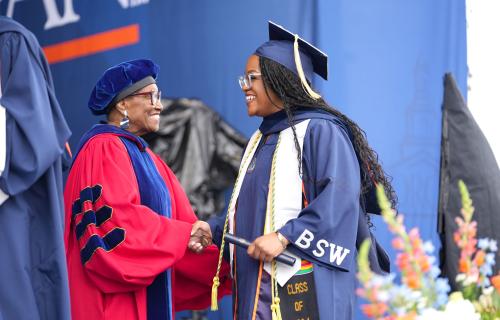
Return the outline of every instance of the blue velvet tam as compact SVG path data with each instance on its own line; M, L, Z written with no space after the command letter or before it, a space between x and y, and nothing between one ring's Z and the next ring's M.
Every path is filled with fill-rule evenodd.
M282 65L291 71L298 75L295 59L294 48L295 35L281 26L269 21L269 41L264 43L255 51L255 55L268 58ZM309 82L312 82L313 73L320 75L323 79L327 80L328 76L328 56L317 48L299 37L298 42L299 54L302 67L305 76Z
M95 86L89 98L88 106L94 115L106 114L109 107L114 106L115 104L129 95L149 85L156 83L156 79L159 72L159 66L149 59L139 59L130 61L123 62L106 70Z

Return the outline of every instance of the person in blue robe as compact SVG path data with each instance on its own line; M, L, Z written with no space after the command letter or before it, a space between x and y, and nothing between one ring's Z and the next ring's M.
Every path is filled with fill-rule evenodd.
M5 134L5 151L0 179L0 197L3 202L0 206L0 252L2 256L0 264L0 319L70 319L69 297L63 235L64 212L62 195L63 185L62 173L64 164L68 164L69 158L65 148L66 143L71 134L55 95L53 82L48 65L42 50L34 35L21 25L8 17L0 17L0 64L1 92L0 103L5 112L5 121L1 124Z
M234 246L231 253L226 253L232 263L234 308L235 319L321 319L325 320L352 319L354 315L356 278L356 252L363 239L371 238L372 242L369 258L372 270L379 273L389 272L389 260L383 249L377 244L370 231L369 213L379 213L374 191L376 183L383 186L394 207L396 203L396 197L389 178L379 164L376 153L369 146L364 133L356 123L332 107L310 87L313 72L327 79L327 57L319 50L271 21L269 25L270 40L262 45L249 57L244 76L238 80L245 95L248 115L262 117L262 123L249 143L240 168L241 186L237 182L233 197L234 213L230 206L228 215L209 221L214 242L221 245L224 234L229 231L251 243L248 249ZM299 174L302 185L301 205L296 216L288 220L281 227L265 231L270 220L269 211L274 205L274 195L286 195L293 186L286 186L269 191L281 181L275 181L275 166L283 166L292 163L289 174ZM275 285L272 271L263 270L263 265L285 251L301 259L302 268L283 285ZM276 156L283 132L290 129L293 134L293 152L284 157ZM293 282L294 277L306 275L313 278ZM312 301L303 313L299 312L308 299ZM299 127L307 128L299 134Z

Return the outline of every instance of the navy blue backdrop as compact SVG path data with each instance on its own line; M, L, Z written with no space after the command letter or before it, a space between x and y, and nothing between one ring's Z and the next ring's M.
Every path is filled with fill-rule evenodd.
M267 36L267 20L273 20L318 45L330 58L329 67L330 81L314 81L330 103L359 123L365 130L372 147L377 150L386 169L393 176L400 203L399 209L405 216L407 226L418 226L424 238L432 240L437 248L436 217L438 193L441 108L444 72L453 72L464 95L467 81L465 21L465 0L419 0L409 1L387 0L371 1L349 0L263 0L247 1L143 0L73 1L73 22L43 29L49 15L46 9L55 3L59 17L71 17L67 0L16 1L0 1L0 14L10 14L36 34L43 47L133 24L138 24L140 37L138 43L111 50L51 64L58 96L73 133L70 145L75 146L83 131L98 120L91 116L86 107L88 96L95 82L106 68L121 61L141 57L150 57L161 66L159 81L162 91L169 97L198 97L215 109L230 123L247 136L258 126L259 120L247 118L243 94L239 90L236 77L243 73L246 59ZM377 236L385 247L390 249L390 236L382 223L375 218Z

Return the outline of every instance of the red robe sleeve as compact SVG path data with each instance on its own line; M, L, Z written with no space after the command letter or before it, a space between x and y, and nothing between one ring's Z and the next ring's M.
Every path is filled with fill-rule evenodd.
M190 310L199 310L204 309L210 306L212 282L216 273L219 251L215 245L207 247L202 253L198 254L187 251L183 258L176 262L174 266L173 279L173 302L175 311ZM159 170L163 177L172 196L172 212L176 219L188 221L194 223L197 219L186 195L177 179L173 173L158 156L152 154ZM226 295L231 294L231 280L229 274L229 264L223 259L220 275L220 284L218 294L219 299Z
M174 276L173 287L174 307L175 311L190 310L198 310L205 309L210 306L211 298L212 281L216 273L219 251L215 245L207 247L201 254L196 254L188 251L184 257L174 265ZM231 279L229 275L229 264L223 259L220 275L220 285L218 289L218 301L224 296L231 294Z
M125 147L118 137L104 134L96 136L87 142L79 154L69 175L65 191L66 225L72 224L70 228L66 228L66 248L78 247L80 251L80 259L89 278L100 290L106 293L131 291L150 285L157 275L171 267L184 256L189 239L194 215L189 218L188 209L177 207L175 216L186 218L182 221L163 217L140 203L139 189L131 162ZM177 199L177 192L173 192L173 199Z

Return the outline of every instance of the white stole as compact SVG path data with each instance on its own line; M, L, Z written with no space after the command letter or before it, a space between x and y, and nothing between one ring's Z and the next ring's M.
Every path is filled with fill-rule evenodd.
M280 132L280 142L275 149L276 157L275 173L271 172L275 177L274 202L274 222L275 230L271 230L270 225L271 216L269 210L266 214L266 219L264 233L265 234L278 230L290 220L296 218L302 209L302 180L298 170L299 165L294 140L292 128L290 127ZM260 132L256 131L251 138L241 164L239 174L232 199L229 205L229 232L234 233L234 220L235 208L241 187L249 165L253 157L262 136ZM277 262L276 276L277 281L282 287L301 267L301 259L285 249L286 254L296 257L296 262L293 267ZM304 120L295 126L297 138L302 151L305 133L310 120ZM271 263L264 263L264 269L270 274L271 267ZM231 264L233 260L234 245L230 244ZM270 184L268 195L268 205L271 200L271 186ZM246 239L250 241L254 239Z
M0 103L0 176L1 176L5 167L6 157L6 111L4 107ZM0 189L0 206L9 196ZM1 65L0 68L0 98L2 97L1 76Z

